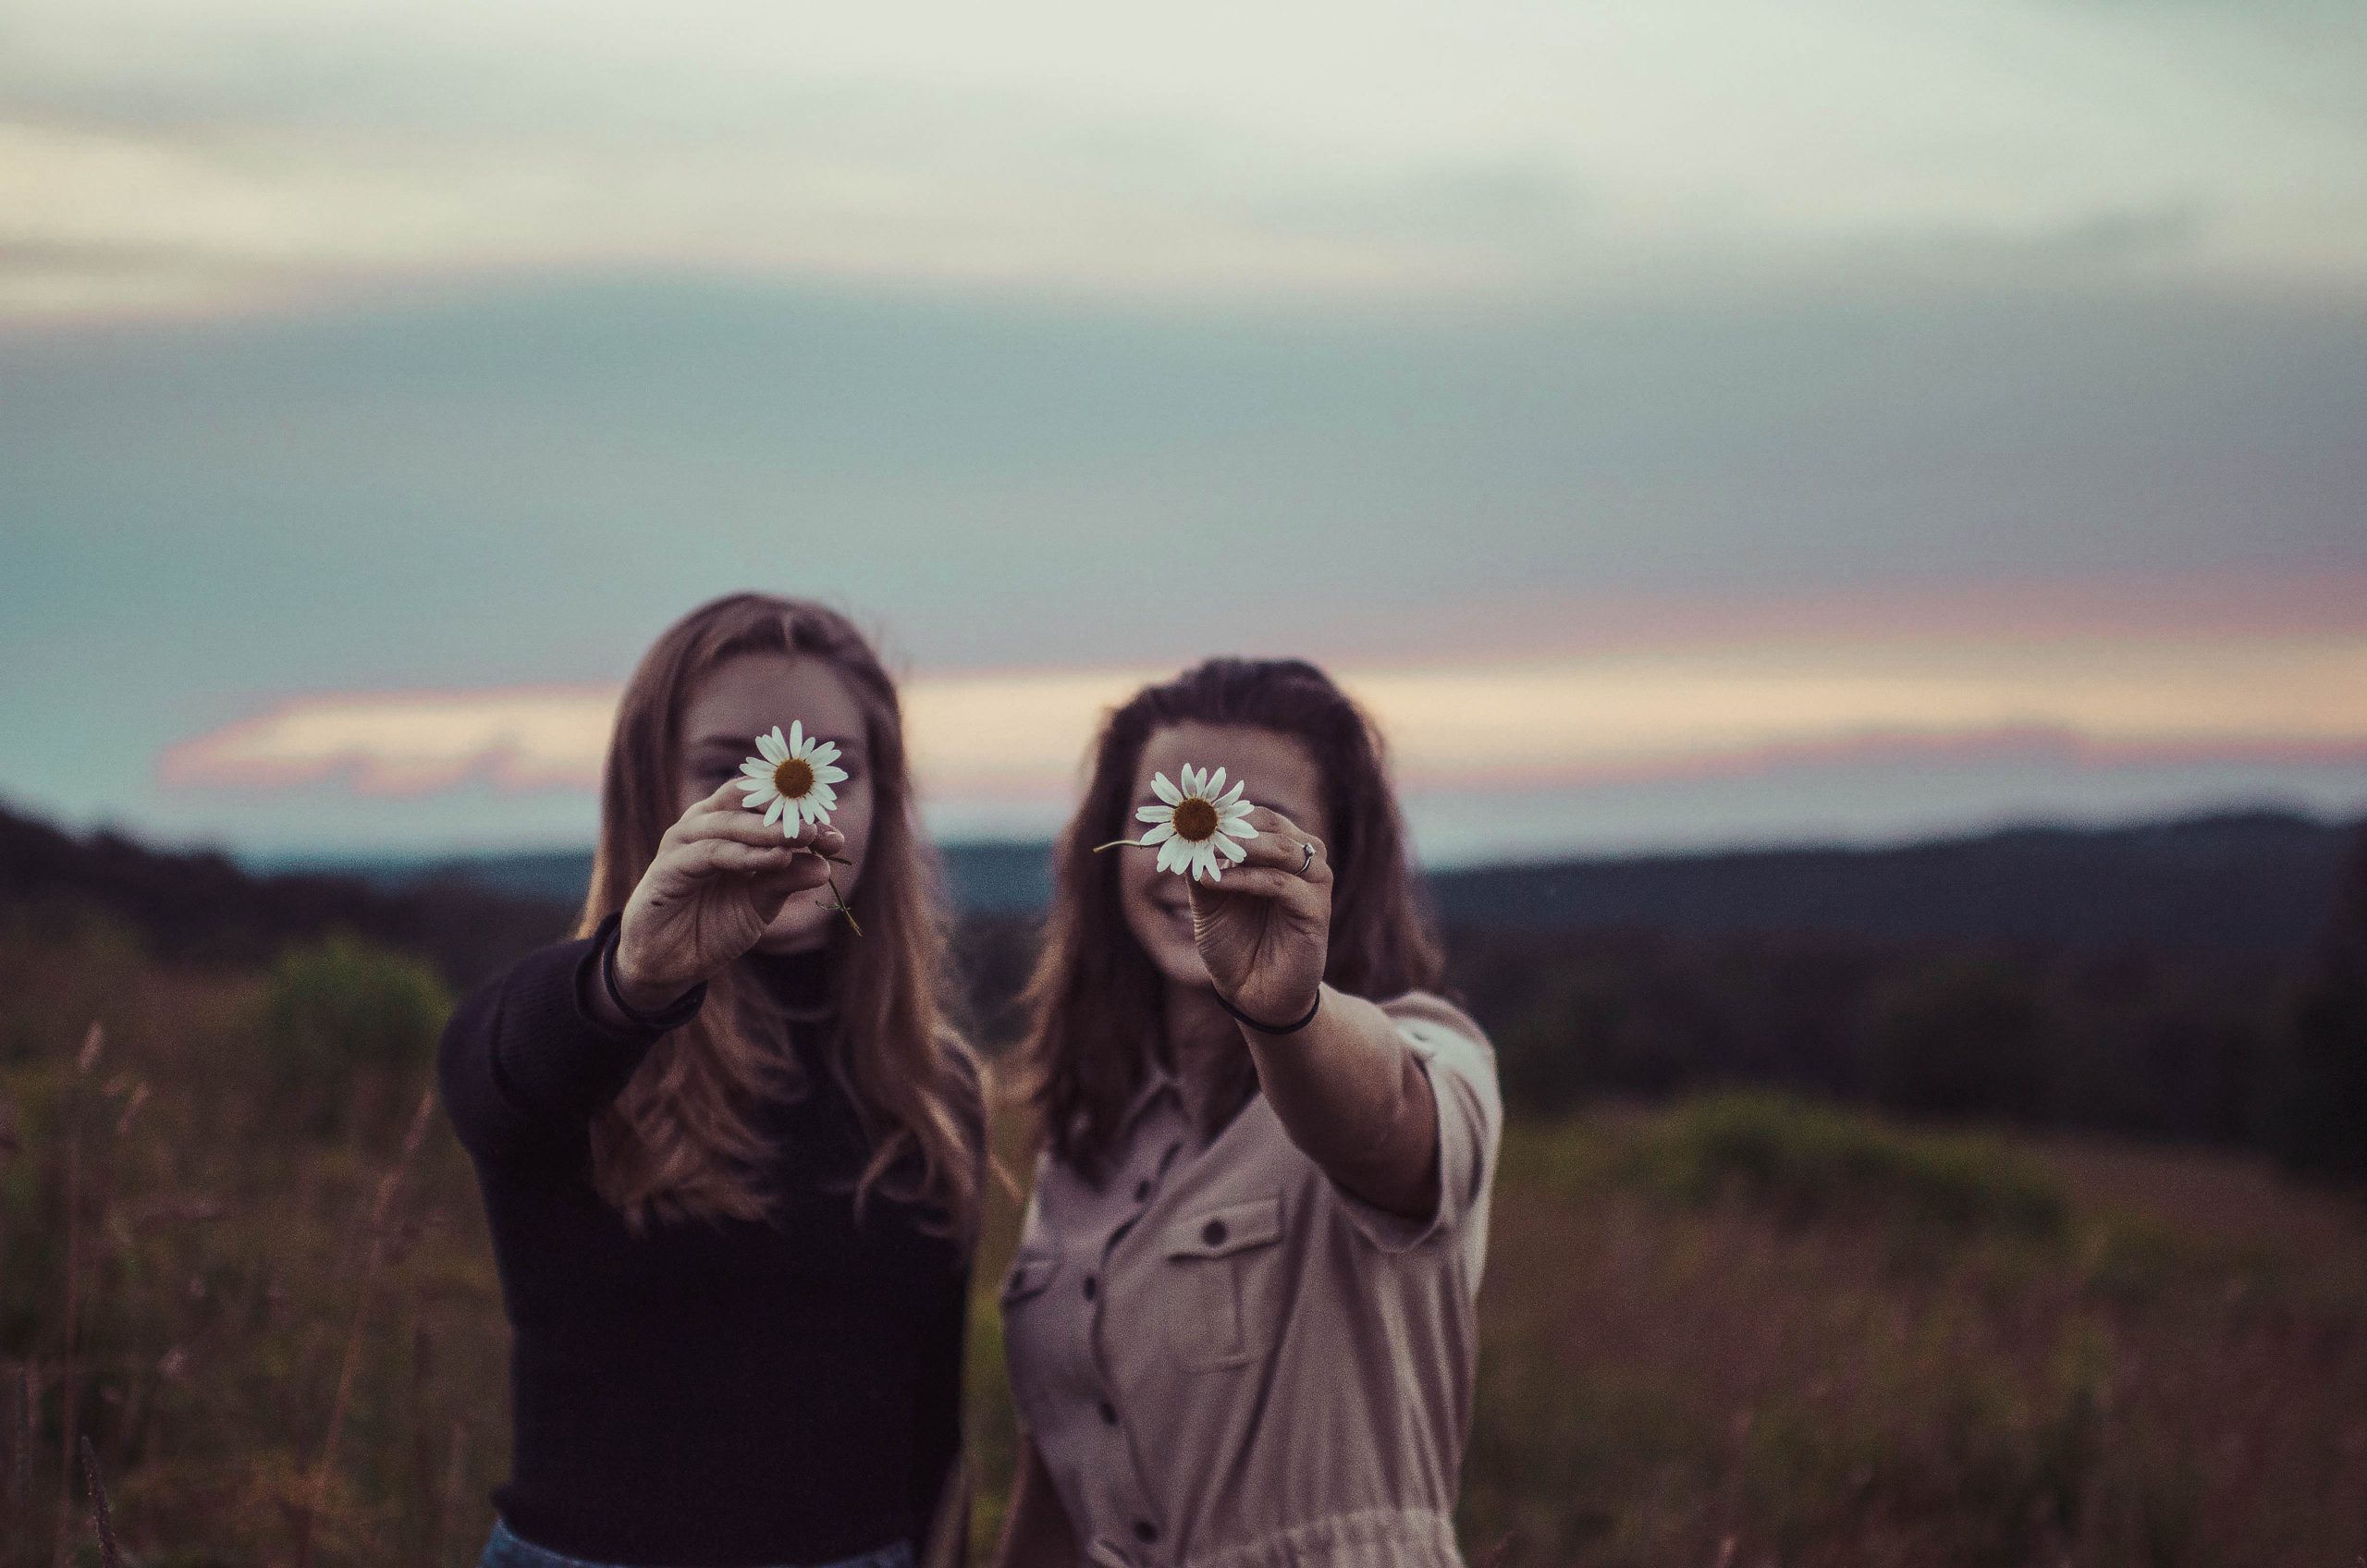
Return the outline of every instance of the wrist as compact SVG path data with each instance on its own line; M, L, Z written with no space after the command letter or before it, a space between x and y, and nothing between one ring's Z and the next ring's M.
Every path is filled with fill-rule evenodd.
M1325 986L1318 980L1311 999L1302 1008L1294 1010L1287 1016L1261 1017L1237 1005L1219 989L1213 991L1220 1007L1237 1022L1257 1033L1269 1036L1280 1036L1297 1033L1312 1023L1321 1008Z
M700 1010L707 987L702 982L681 988L644 974L628 981L620 922L610 933L597 954L596 981L606 1004L605 1010L632 1027L665 1031L679 1026Z
M687 992L688 986L669 984L661 979L653 979L638 970L625 949L620 937L613 950L608 974L614 998L632 1012L658 1013Z

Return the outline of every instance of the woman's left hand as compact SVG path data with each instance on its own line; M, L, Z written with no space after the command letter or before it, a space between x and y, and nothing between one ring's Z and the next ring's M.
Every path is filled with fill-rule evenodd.
M1218 993L1252 1018L1288 1024L1307 1012L1319 989L1327 962L1332 875L1321 843L1280 814L1260 806L1246 818L1259 836L1242 844L1247 858L1226 870L1220 882L1190 881L1189 891L1196 946Z

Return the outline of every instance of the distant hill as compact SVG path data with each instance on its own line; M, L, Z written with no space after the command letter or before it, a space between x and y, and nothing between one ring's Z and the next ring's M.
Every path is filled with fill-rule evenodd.
M472 983L521 953L563 934L573 915L573 902L483 886L463 876L390 887L356 876L309 872L257 876L218 853L160 851L107 831L80 838L0 806L0 914L32 919L92 910L129 926L160 957L202 962L251 963L265 960L283 947L342 929L429 958L456 986Z
M2330 906L2344 851L2359 826L2259 811L2104 828L2030 827L1879 848L1797 848L1587 858L1435 872L1429 882L1441 915L1456 927L1556 932L1613 930L1705 937L1778 934L1840 936L1897 941L1995 941L2091 950L2132 949L2294 956L2314 940ZM339 863L327 868L399 893L459 882L517 897L576 902L589 876L588 852L552 851L451 858ZM1009 915L1039 912L1049 894L1047 843L982 842L950 844L944 851L955 900L965 913Z
M2361 826L2255 812L2110 828L2027 827L1875 849L1809 848L1583 860L1463 870L1432 877L1433 894L1449 923L1473 927L1556 931L1618 929L1697 937L1777 933L1861 937L1907 941L2003 941L2089 950L2135 949L2293 956L2308 949L2327 920L2346 849Z

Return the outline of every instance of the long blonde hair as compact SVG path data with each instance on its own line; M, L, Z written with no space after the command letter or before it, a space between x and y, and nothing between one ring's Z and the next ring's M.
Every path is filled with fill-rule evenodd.
M679 812L682 714L703 678L727 659L754 652L821 658L843 678L864 711L876 809L861 876L849 899L863 937L834 922L829 938L837 1030L829 1059L871 1142L871 1156L855 1187L858 1207L871 1191L942 1211L945 1229L967 1248L977 1235L985 1137L978 1060L951 1021L947 902L938 864L918 829L896 688L868 642L846 617L813 601L742 593L706 603L668 628L643 656L622 695L605 766L599 841L578 934L586 935L626 903ZM761 1177L768 1150L751 1116L765 1098L797 1092L798 1068L780 1042L783 1022L737 964L715 976L699 1016L660 1040L592 1133L594 1185L638 1231L655 1219L765 1217L772 1196Z

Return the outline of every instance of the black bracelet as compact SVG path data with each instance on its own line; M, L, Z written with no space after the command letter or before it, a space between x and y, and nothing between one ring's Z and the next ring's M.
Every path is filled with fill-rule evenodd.
M1298 1032L1311 1023L1319 1010L1322 994L1322 986L1319 981L1314 999L1303 1016L1289 1024L1278 1026L1267 1024L1252 1017L1238 1008L1219 991L1211 990L1220 1005L1235 1020L1267 1035L1279 1035Z
M653 1014L634 1009L622 998L615 974L616 955L620 943L620 927L613 927L602 948L599 966L604 987L612 1005L630 1023L642 1029L667 1032L687 1022L700 1009L706 988L704 981Z

